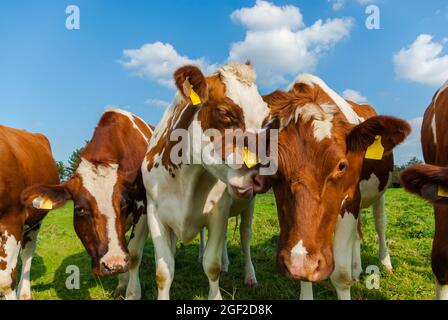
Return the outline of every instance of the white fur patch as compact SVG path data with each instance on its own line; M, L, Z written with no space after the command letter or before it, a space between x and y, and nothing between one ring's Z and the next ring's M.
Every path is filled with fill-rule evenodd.
M297 107L295 115L295 122L297 122L300 116L304 122L307 122L313 120L314 137L320 142L326 138L331 138L331 133L333 126L332 120L333 122L334 115L337 111L335 106L329 105L323 105L319 106L314 104L307 104L302 107Z
M153 131L149 125L144 121L140 118L133 114L127 111L118 108L110 107L106 109L104 113L111 112L117 113L122 115L128 118L132 124L135 129L139 132L146 141L149 141L149 137L146 136L138 126L135 121L134 118L138 119L145 124L145 125L152 134L153 132Z
M298 76L294 82L289 86L288 90L291 90L296 83L302 83L310 86L317 85L328 95L339 108L344 115L350 123L355 125L359 124L365 120L361 117L359 117L348 102L328 86L323 80L316 76L309 74L303 74Z
M444 92L447 88L448 90L448 80L439 90L437 93L437 94L434 100L434 103L436 103L438 98L439 98L440 94Z
M303 244L303 240L301 240L292 248L291 253L292 256L306 256L308 255L308 251L306 249Z
M362 208L366 208L368 207L378 200L378 199L381 194L379 189L380 183L380 181L378 177L373 173L372 173L368 180L364 180L360 181L360 189L362 201L361 202L361 206Z
M245 122L246 130L261 130L263 122L269 115L269 109L267 103L264 102L255 83L255 73L250 66L244 65L231 64L222 68L217 71L221 74L223 82L226 86L226 95L236 104L240 106L243 111Z
M448 285L440 285L436 280L436 296L437 300L448 300Z
M434 113L431 124L432 131L434 139L434 144L437 145L437 138L436 121L436 114Z
M105 166L102 165L96 166L90 162L81 157L81 161L76 172L81 176L84 188L87 190L96 201L99 212L106 217L108 238L108 250L103 259L106 259L110 257L121 256L125 255L119 243L116 226L117 214L114 209L113 204L113 198L114 188L117 182L118 174L118 164L112 164Z
M5 257L0 256L0 262L6 263L6 270L0 270L0 289L8 289L12 284L12 270L16 267L19 253L20 251L20 241L17 241L14 235L9 235L7 231L4 233L4 237L6 237L6 241L0 244L2 246L5 253Z

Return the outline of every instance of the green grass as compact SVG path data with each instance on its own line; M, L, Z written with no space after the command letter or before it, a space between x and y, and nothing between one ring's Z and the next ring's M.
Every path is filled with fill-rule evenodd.
M434 299L434 281L430 266L430 254L434 220L431 206L399 189L390 189L387 194L386 207L389 219L388 238L395 274L389 274L382 269L380 290L367 290L365 283L365 274L352 288L352 299ZM51 213L44 222L32 270L33 299L114 299L113 292L117 283L116 277L95 277L90 270L90 259L74 232L72 224L72 203L64 208ZM244 276L243 259L240 247L239 233L234 234L235 220L231 220L229 226L229 251L230 263L229 273L221 277L223 299L299 299L299 284L286 279L277 272L275 264L276 245L278 234L278 223L273 193L258 196L253 229L252 254L259 284L257 288L246 288L243 283ZM186 246L178 244L175 279L171 291L172 299L207 299L208 282L200 264L197 262L198 240ZM377 258L377 238L370 210L365 210L363 216L364 226L363 230L364 240L362 248L363 267L380 264ZM144 258L140 272L144 299L154 299L156 295L155 276L152 245L149 239L144 252ZM77 290L66 290L65 282L68 276L65 269L70 265L77 265L81 271L81 288ZM335 299L335 292L329 280L315 286L315 299Z

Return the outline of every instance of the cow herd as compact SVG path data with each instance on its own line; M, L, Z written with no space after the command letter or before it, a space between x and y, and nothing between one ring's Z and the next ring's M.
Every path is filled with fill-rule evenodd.
M60 182L49 142L44 136L0 126L0 293L7 299L31 299L30 270L41 222L49 212L73 201L75 230L91 259L92 273L99 275L118 274L118 288L126 289L126 299L142 299L139 271L145 242L150 233L154 250L158 299L169 299L175 271L176 242L189 243L200 234L200 262L209 281L209 299L221 299L219 282L221 274L228 270L227 243L228 218L237 215L241 218L240 233L245 265L245 284L251 287L257 284L250 248L256 195L272 189L275 196L280 227L276 260L279 272L291 280L301 280L301 299L313 299L312 283L330 278L340 299L350 299L350 287L362 274L360 209L372 207L379 244L379 261L389 272L393 271L386 240L387 219L384 208L384 194L390 182L394 164L392 150L409 136L411 128L407 122L390 116L378 116L372 107L345 100L318 77L308 74L300 75L285 92L279 90L262 97L257 89L255 69L248 63L225 65L207 78L196 66L184 66L174 72L177 94L158 125L154 128L135 115L121 109L109 109L104 112L88 144L82 152L75 172L69 180ZM448 84L436 94L425 116L422 139L426 165L411 167L402 174L402 182L408 190L434 203L436 219L432 264L437 280L437 299L448 299L448 170L444 167L448 161L448 137L444 132L448 112L444 108L448 103ZM18 257L22 258L22 271L18 274Z

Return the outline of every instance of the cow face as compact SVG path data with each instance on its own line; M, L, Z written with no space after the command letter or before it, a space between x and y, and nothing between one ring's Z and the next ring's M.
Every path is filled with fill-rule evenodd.
M281 121L281 131L279 135L279 155L278 174L273 180L273 187L276 197L281 230L279 240L277 262L279 268L287 277L312 281L318 281L328 278L334 268L333 255L333 236L338 217L349 208L360 204L355 202L365 150L375 142L375 138L380 134L385 153L389 153L396 144L402 141L410 131L409 125L404 121L389 117L374 117L357 126L350 124L331 98L317 86L305 85L298 91L273 93L265 98ZM353 219L353 215L347 214L341 218Z
M168 126L157 143L160 147L150 148L147 158L149 170L160 165L155 159L162 153L161 162L171 173L176 165L169 157L174 149L174 144L170 141L167 146L164 142L178 129L182 129L188 133L188 137L192 147L190 158L194 163L201 163L205 169L214 176L227 184L231 193L234 197L251 198L258 192L267 190L267 186L258 175L259 171L257 163L250 165L243 163L245 148L252 153L256 153L258 137L261 133L264 126L268 121L270 112L268 106L263 100L258 91L255 81L255 72L250 65L231 64L218 70L216 74L206 78L197 67L187 66L178 69L174 75L175 82L180 93L172 118L168 120ZM248 140L255 141L252 145Z
M95 274L106 275L128 271L130 259L125 240L126 224L126 217L129 209L130 201L128 193L130 182L129 177L120 171L117 164L94 163L82 158L72 179L60 185L54 186L36 186L28 189L22 194L23 201L28 207L55 209L64 205L67 200L73 200L74 206L74 226L76 232L92 259L92 269Z

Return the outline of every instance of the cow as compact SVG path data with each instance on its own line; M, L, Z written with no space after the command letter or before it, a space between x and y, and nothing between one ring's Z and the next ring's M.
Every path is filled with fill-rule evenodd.
M127 285L126 300L137 300L141 298L141 288L139 278L139 267L142 257L144 244L149 234L146 219L141 215L146 214L146 195L142 181L140 169L153 129L143 120L127 111L111 107L104 112L95 130L92 138L81 153L78 166L72 177L61 184L46 183L31 187L23 193L23 202L30 208L39 207L43 201L49 202L52 209L61 208L69 199L74 201L74 227L77 234L91 258L93 273L100 276L120 273L117 293ZM125 234L132 227L133 231L128 244L126 244Z
M218 69L213 75L205 77L199 68L192 66L180 67L174 74L174 79L178 92L172 104L166 111L151 140L146 157L142 165L142 173L148 201L147 216L155 250L156 266L156 280L158 288L158 299L165 300L170 299L170 289L174 276L174 258L177 238L184 243L190 243L205 226L208 230L208 239L203 255L202 264L209 281L209 299L222 299L218 283L223 269L222 257L228 222L230 214L242 214L243 225L242 232L243 244L246 262L246 283L256 282L249 249L251 219L254 203L254 195L269 188L267 180L260 177L258 164L246 161L242 166L235 166L224 161L227 149L236 154L236 143L222 144L227 130L239 130L246 134L259 134L262 129L267 130L270 123L270 110L260 95L255 83L256 75L252 65L231 63ZM179 151L176 136L183 131L190 140L189 153ZM173 155L180 154L184 161L173 161ZM222 135L220 137L207 135L211 131ZM200 141L195 140L198 132ZM209 153L204 150L217 150Z
M41 223L49 211L42 209L26 208L21 201L21 193L28 187L37 183L59 184L59 177L57 167L53 157L49 141L44 135L31 133L21 130L11 128L0 125L0 292L9 300L14 300L18 298L22 300L32 299L30 277L30 271ZM19 284L17 286L17 266L19 253L22 261L22 267Z
M373 205L380 245L380 259L387 269L392 269L385 239L386 220L384 210L384 195L393 167L392 149L407 137L411 129L407 122L393 117L377 115L372 107L347 101L340 96L321 79L314 75L306 74L299 76L287 91L277 91L264 97L272 110L272 116L280 120L280 131L278 139L278 174L272 178L280 225L277 259L278 268L287 278L303 280L301 294L301 299L312 299L311 282L321 281L331 276L331 280L336 289L339 299L350 299L350 287L361 272L359 217L360 209Z
M432 250L432 269L436 278L436 298L440 300L448 300L448 194L446 190L448 190L448 133L446 129L448 122L448 81L436 93L430 105L424 115L421 132L421 140L424 157L426 164L412 166L401 173L401 180L404 186L408 191L421 197L429 201L434 205L435 221L435 232Z

